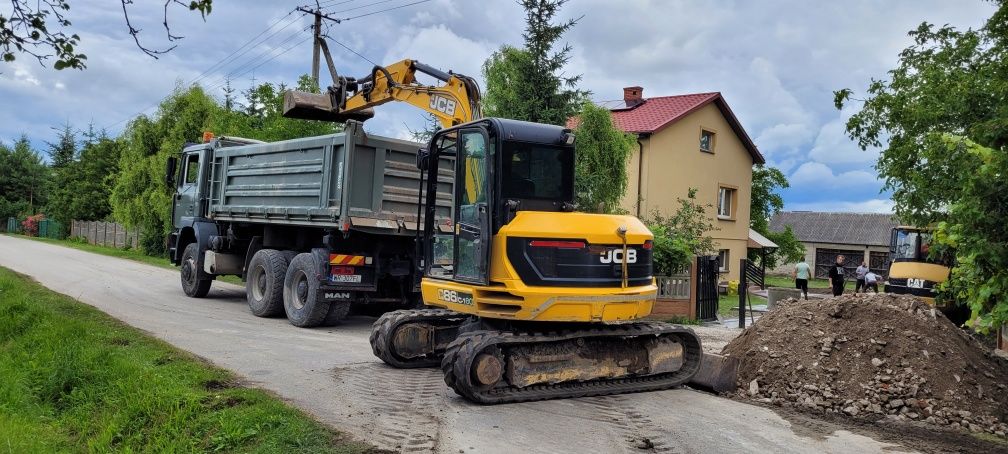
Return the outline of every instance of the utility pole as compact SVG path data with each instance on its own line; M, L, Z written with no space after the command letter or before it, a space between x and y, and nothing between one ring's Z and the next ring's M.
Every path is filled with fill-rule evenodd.
M321 31L321 26L322 16L320 10L316 9L313 13L314 17L313 33L314 37L313 45L312 78L315 86L320 86L319 72L320 70L320 53Z
M320 78L320 74L321 53L324 52L330 72L335 82L336 73L328 48L323 38L321 30L322 19L325 19L340 24L342 20L323 13L321 9L317 7L314 10L303 7L299 7L295 10L314 16L313 32L314 44L313 42L312 78L316 86L321 87Z

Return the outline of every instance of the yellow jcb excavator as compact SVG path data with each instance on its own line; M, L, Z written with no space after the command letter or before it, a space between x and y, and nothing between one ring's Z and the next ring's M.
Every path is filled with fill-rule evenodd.
M574 203L574 137L571 131L558 126L497 118L480 118L478 86L470 77L437 70L410 59L375 69L360 80L333 75L336 83L323 94L288 93L285 98L285 116L340 121L370 117L374 106L393 101L406 102L433 114L443 126L417 155L421 184L416 268L424 304L430 308L387 312L374 323L370 339L374 354L388 364L398 368L441 367L446 383L466 399L486 404L667 389L688 382L701 367L701 340L687 327L640 320L650 314L658 291L652 273L652 233L633 216L578 213ZM447 222L435 223L435 209L450 206L452 216ZM418 72L439 80L440 86L426 86L415 80ZM450 192L450 200L438 195Z

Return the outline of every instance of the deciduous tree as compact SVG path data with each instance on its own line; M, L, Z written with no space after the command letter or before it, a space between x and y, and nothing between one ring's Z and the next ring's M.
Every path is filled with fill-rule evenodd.
M863 99L856 99L853 90L845 89L835 92L835 103L838 109L853 100L861 101L860 110L847 122L847 132L862 148L881 147L882 151L876 167L893 194L896 211L902 222L938 228L932 253L954 253L955 261L951 279L941 288L939 299L970 306L982 330L1008 321L1008 243L1005 180L1005 147L1008 142L1008 61L1008 5L998 0L998 9L981 29L967 31L924 23L909 33L914 43L901 52L899 62L886 79L871 81Z
M635 141L634 137L620 130L614 125L609 111L590 102L584 102L578 116L578 124L576 128L575 178L575 189L576 201L580 210L589 212L612 213L619 211L619 205L627 186L626 165Z
M790 227L781 232L774 232L769 229L770 218L781 211L784 205L783 199L778 190L789 188L789 183L783 173L777 168L758 165L753 168L750 210L750 227L775 243L779 246L766 256L766 268L771 268L781 263L789 263L796 262L804 257L805 251L804 245L796 238ZM763 259L763 255L754 250L749 253L749 260Z

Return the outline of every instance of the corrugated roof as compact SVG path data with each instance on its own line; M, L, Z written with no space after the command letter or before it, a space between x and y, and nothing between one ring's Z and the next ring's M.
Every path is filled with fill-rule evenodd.
M803 242L814 242L859 245L888 246L891 229L899 224L896 218L893 214L867 213L848 213L796 211L779 213L770 219L770 230L777 232L783 231L789 225L798 239Z
M611 111L614 124L623 131L640 134L652 134L712 102L714 102L756 163L763 164L765 160L719 92L645 98L634 105L628 105L625 100L603 101L598 104ZM567 127L574 128L577 124L577 118L570 118L567 123Z

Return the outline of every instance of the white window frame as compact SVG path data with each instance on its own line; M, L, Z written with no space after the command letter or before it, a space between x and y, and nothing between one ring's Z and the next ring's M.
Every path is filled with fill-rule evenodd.
M719 263L719 272L724 273L728 272L729 270L730 253L730 249L721 249L718 251Z
M700 151L713 154L715 149L716 133L713 131L702 127L700 136L699 145ZM705 149L703 146L703 138L706 133L711 137L708 144L708 148Z
M721 186L719 188L718 196L717 215L718 219L726 219L724 220L732 219L732 201L735 189L729 187Z

